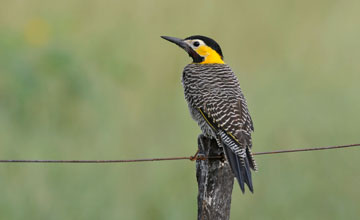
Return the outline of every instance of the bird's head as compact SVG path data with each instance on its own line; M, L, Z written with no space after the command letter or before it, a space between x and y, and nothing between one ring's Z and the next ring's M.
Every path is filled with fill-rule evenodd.
M222 51L219 45L212 39L204 36L198 35L194 35L184 39L174 38L176 37L160 36L164 39L174 43L185 50L193 60L194 63L207 64L213 63L224 64Z

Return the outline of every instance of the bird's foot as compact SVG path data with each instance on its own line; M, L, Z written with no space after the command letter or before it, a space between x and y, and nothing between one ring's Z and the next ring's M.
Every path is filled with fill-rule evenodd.
M191 162L192 161L199 160L204 160L208 158L204 155L206 154L199 153L199 149L195 154L195 155L190 157Z
M192 161L197 160L198 154L199 154L199 150L197 150L197 152L193 155L195 156L190 156L190 160Z

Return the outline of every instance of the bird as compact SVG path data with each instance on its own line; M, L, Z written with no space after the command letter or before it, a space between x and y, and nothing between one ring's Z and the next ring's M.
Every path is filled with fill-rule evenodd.
M257 171L257 167L251 151L252 145L252 141L251 134L254 130L253 122L248 109L247 102L240 87L239 81L229 65L224 62L224 57L221 49L218 43L214 40L208 37L200 35L194 35L184 39L166 36L160 36L164 39L175 44L186 51L191 58L193 62L185 66L182 75L182 83L186 100L192 117L198 124L204 136L216 139L217 143L223 149L225 157L229 164L233 173L239 184L242 193L245 193L245 183L249 190L253 192L253 185L252 181L251 170Z

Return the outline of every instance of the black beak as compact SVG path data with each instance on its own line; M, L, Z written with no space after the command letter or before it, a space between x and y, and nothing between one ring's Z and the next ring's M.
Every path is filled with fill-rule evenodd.
M188 49L189 47L190 46L181 39L173 37L166 36L162 36L160 37L175 44L187 51L187 47Z
M162 36L160 37L175 44L184 49L189 55L189 56L193 58L193 62L198 63L202 62L205 59L197 53L183 40L178 38L166 36Z

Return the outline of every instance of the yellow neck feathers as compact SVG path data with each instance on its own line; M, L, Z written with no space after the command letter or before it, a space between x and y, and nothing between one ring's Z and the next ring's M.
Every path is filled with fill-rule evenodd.
M216 64L214 63L220 64L224 64L224 62L219 54L214 50L210 47L206 46L200 46L200 47L196 49L196 52L203 57L204 57L204 61L199 64Z

